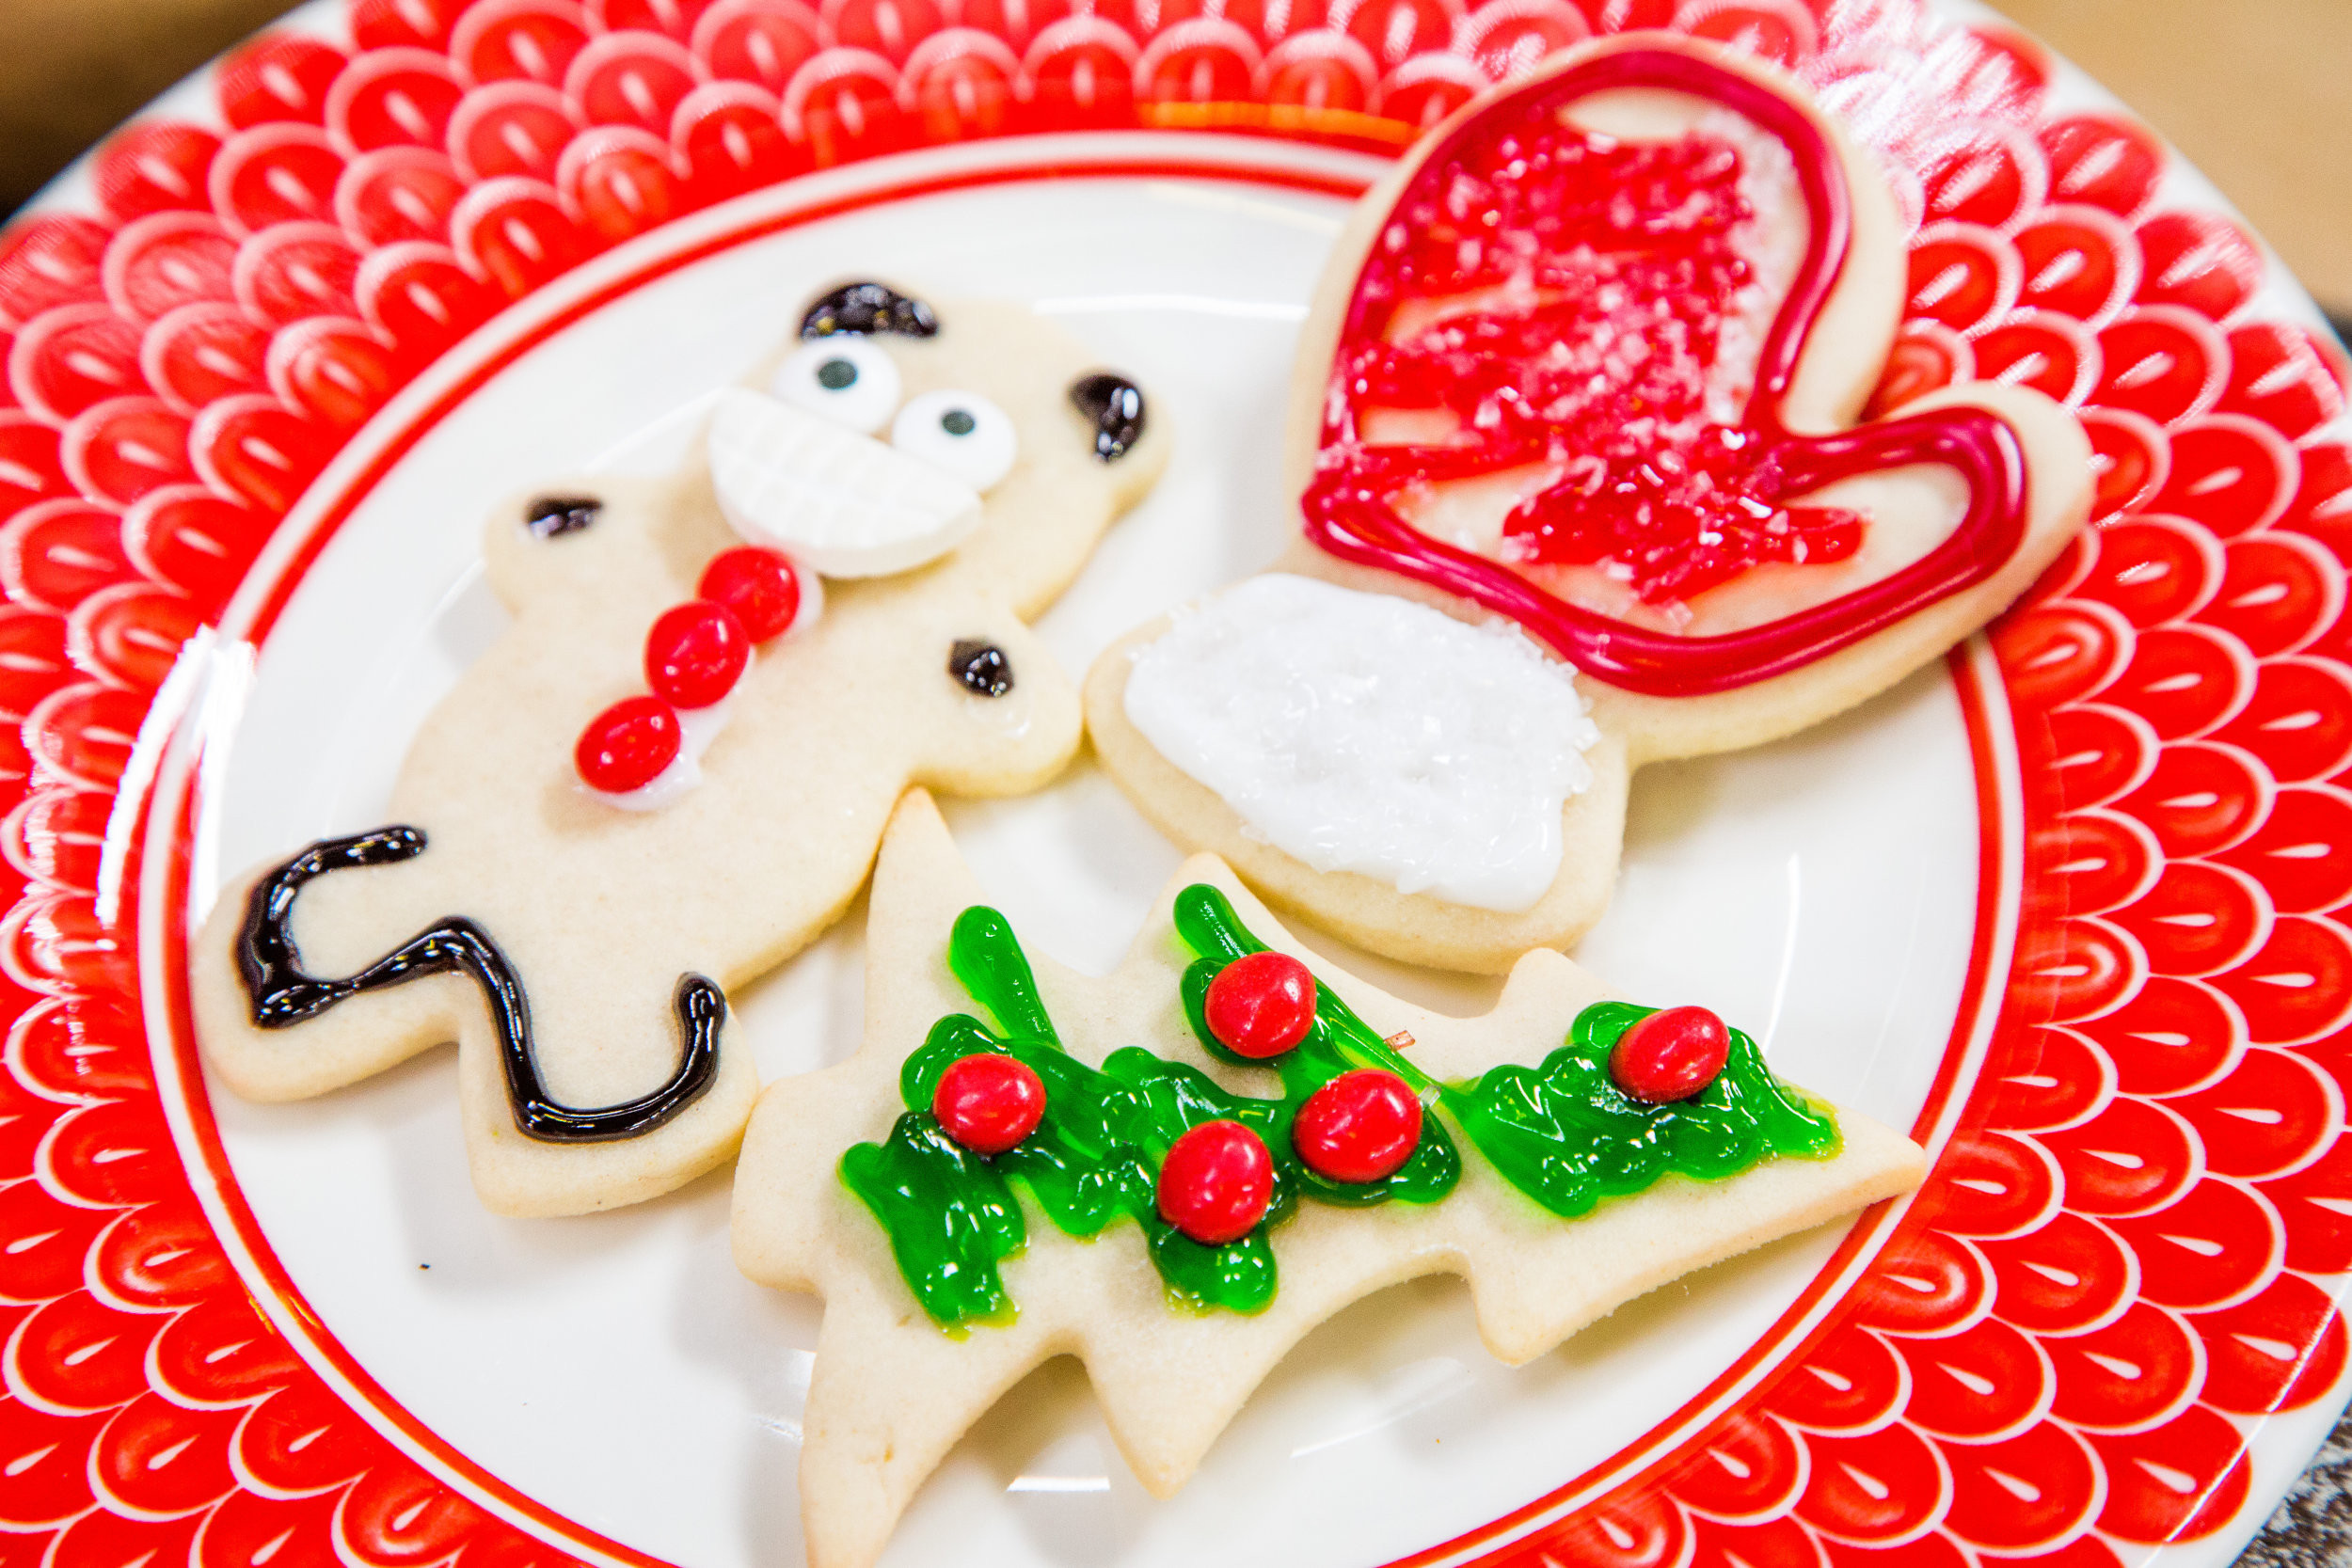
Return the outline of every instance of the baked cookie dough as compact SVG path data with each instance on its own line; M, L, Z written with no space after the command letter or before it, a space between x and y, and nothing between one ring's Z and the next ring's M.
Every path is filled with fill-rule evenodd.
M1082 345L1025 309L982 302L928 303L869 282L832 291L811 309L802 336L722 403L720 435L668 478L559 480L494 510L484 536L488 577L515 622L424 722L397 777L391 826L249 870L226 888L192 947L192 992L202 1055L218 1081L246 1098L279 1101L321 1094L454 1040L470 1171L485 1205L505 1215L564 1214L636 1202L678 1185L733 1155L758 1085L723 996L792 955L841 915L863 884L895 801L912 785L973 796L1033 791L1064 768L1081 736L1077 692L1025 625L1070 583L1110 522L1147 490L1164 466L1168 436L1133 384L1098 367Z
M734 1242L739 1266L762 1284L822 1294L826 1305L804 1415L799 1488L809 1559L815 1568L866 1568L913 1496L969 1424L1043 1361L1066 1354L1081 1359L1123 1457L1154 1496L1172 1495L1259 1383L1309 1330L1363 1295L1421 1275L1454 1274L1468 1283L1486 1346L1505 1363L1524 1363L1629 1300L1693 1270L1914 1188L1924 1172L1922 1152L1899 1132L1777 1083L1736 1032L1720 1075L1696 1100L1644 1107L1591 1078L1589 1045L1620 1028L1608 1071L1654 1014L1610 1002L1601 984L1554 951L1527 954L1484 1018L1450 1019L1401 1002L1309 955L1212 855L1184 864L1117 971L1098 980L1026 956L959 858L933 804L918 792L901 802L884 843L870 902L865 1042L849 1062L770 1085L754 1115L735 1177ZM1310 1151L1309 1123L1333 1067L1376 1059L1426 1085L1414 1132L1376 1179ZM1305 974L1319 1036L1301 1045L1260 1038L1272 1003L1245 990L1236 1013L1217 989L1247 966ZM1236 1216L1183 1157L1187 1142L1222 1129L1229 1151L1258 1136L1272 1184ZM1046 1087L1009 1146L988 1105L955 1099L949 1076L973 1064L1006 1071L1008 1058L1030 1065ZM1204 1048L1203 1036L1284 1051L1257 1065ZM1746 1129L1742 1164L1697 1126ZM1680 1174L1683 1154L1719 1161L1706 1180Z
M1564 795L1549 832L1524 832L1527 804L1485 820L1517 848L1430 867L1426 855L1359 853L1401 822L1459 794L1438 759L1508 733L1483 689L1409 715L1374 699L1408 680L1367 612L1335 679L1311 687L1274 664L1303 611L1245 586L1137 630L1099 658L1087 683L1088 727L1102 762L1147 817L1181 845L1217 853L1276 908L1386 956L1441 968L1502 974L1531 947L1566 948L1600 917L1615 883L1629 780L1644 764L1756 745L1817 723L1889 688L2002 611L2055 560L2089 515L2090 446L2071 414L2039 393L1999 384L1953 387L1863 418L1899 325L1907 257L1884 177L1794 80L1698 40L1639 34L1573 48L1463 107L1364 198L1332 254L1301 340L1286 434L1287 482L1306 526L1274 570L1518 630L1559 662L1588 711L1550 721L1551 739L1577 738L1586 780ZM1294 734L1263 721L1242 745L1175 734L1166 689L1180 678L1231 682L1230 658L1169 669L1194 617L1215 617L1266 648L1264 682L1295 689ZM1351 762L1322 743L1333 705L1362 705L1365 734L1435 726L1417 761L1359 744ZM1265 781L1344 775L1306 832Z

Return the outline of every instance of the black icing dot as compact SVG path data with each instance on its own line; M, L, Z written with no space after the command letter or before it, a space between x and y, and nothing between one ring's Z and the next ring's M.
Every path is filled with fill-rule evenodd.
M602 508L602 502L596 498L578 496L550 496L534 499L525 511L526 527L534 537L545 539L585 530L595 522Z
M856 365L845 358L834 358L823 362L816 371L816 378L820 386L829 390L839 390L849 388L857 381L859 373Z
M1094 455L1105 464L1119 460L1142 437L1147 420L1146 403L1140 388L1122 376L1110 372L1097 372L1082 377L1070 388L1071 401L1094 427Z
M947 672L965 688L977 695L993 698L1004 696L1013 689L1014 681L1011 666L1005 653L995 644L976 639L959 640L952 645Z
M968 411L959 407L946 412L940 420L941 428L948 435L960 437L970 434L976 426L975 417Z

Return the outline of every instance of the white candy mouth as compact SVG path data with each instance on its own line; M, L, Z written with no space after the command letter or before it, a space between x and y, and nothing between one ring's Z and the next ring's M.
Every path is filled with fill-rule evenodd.
M720 395L708 434L708 462L719 505L730 525L747 540L780 548L824 577L878 577L913 569L950 550L980 523L981 497L973 487L883 443L759 392L732 388Z

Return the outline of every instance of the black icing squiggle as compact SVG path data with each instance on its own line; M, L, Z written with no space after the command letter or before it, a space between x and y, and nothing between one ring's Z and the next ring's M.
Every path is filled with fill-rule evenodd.
M843 333L865 335L883 333L922 338L931 337L939 330L935 314L929 305L877 282L863 281L847 284L816 300L804 316L800 336L809 339Z
M678 1069L665 1085L635 1100L596 1108L566 1107L549 1099L536 1064L527 996L505 957L481 925L465 917L447 918L354 975L327 980L305 974L289 927L294 903L306 882L332 871L404 862L424 851L426 835L414 827L393 826L364 834L316 843L263 879L253 890L238 947L238 962L257 1027L280 1029L315 1016L356 995L434 974L462 971L480 986L498 1030L507 1090L517 1127L527 1136L551 1142L602 1142L638 1136L667 1123L709 1088L717 1074L719 1029L727 1013L724 996L716 983L696 974L682 974L674 999L684 1044Z

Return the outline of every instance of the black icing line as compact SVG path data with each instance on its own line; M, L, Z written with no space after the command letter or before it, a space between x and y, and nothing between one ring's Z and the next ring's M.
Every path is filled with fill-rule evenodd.
M939 329L936 315L929 305L875 281L860 281L847 284L826 294L813 304L803 318L800 334L804 340L843 333L865 335L882 333L921 338L932 337Z
M236 955L256 1026L267 1029L287 1028L359 994L437 973L463 972L480 986L499 1033L507 1092L518 1129L529 1137L552 1142L608 1142L647 1133L671 1120L710 1087L718 1066L718 1032L727 1013L723 991L708 978L691 973L680 976L674 1000L683 1041L680 1064L668 1083L640 1098L608 1106L577 1109L551 1101L537 1069L527 996L506 958L480 924L463 916L447 918L354 975L334 980L306 974L289 929L294 906L305 883L330 872L405 861L424 851L425 834L414 827L395 826L351 837L322 841L287 862L254 887Z
M602 502L593 496L543 496L532 500L526 509L525 525L535 538L547 539L587 529L595 523L602 509Z
M1145 396L1134 383L1113 372L1102 372L1086 375L1072 385L1069 394L1073 404L1095 427L1094 455L1105 464L1120 459L1140 440L1148 421Z

